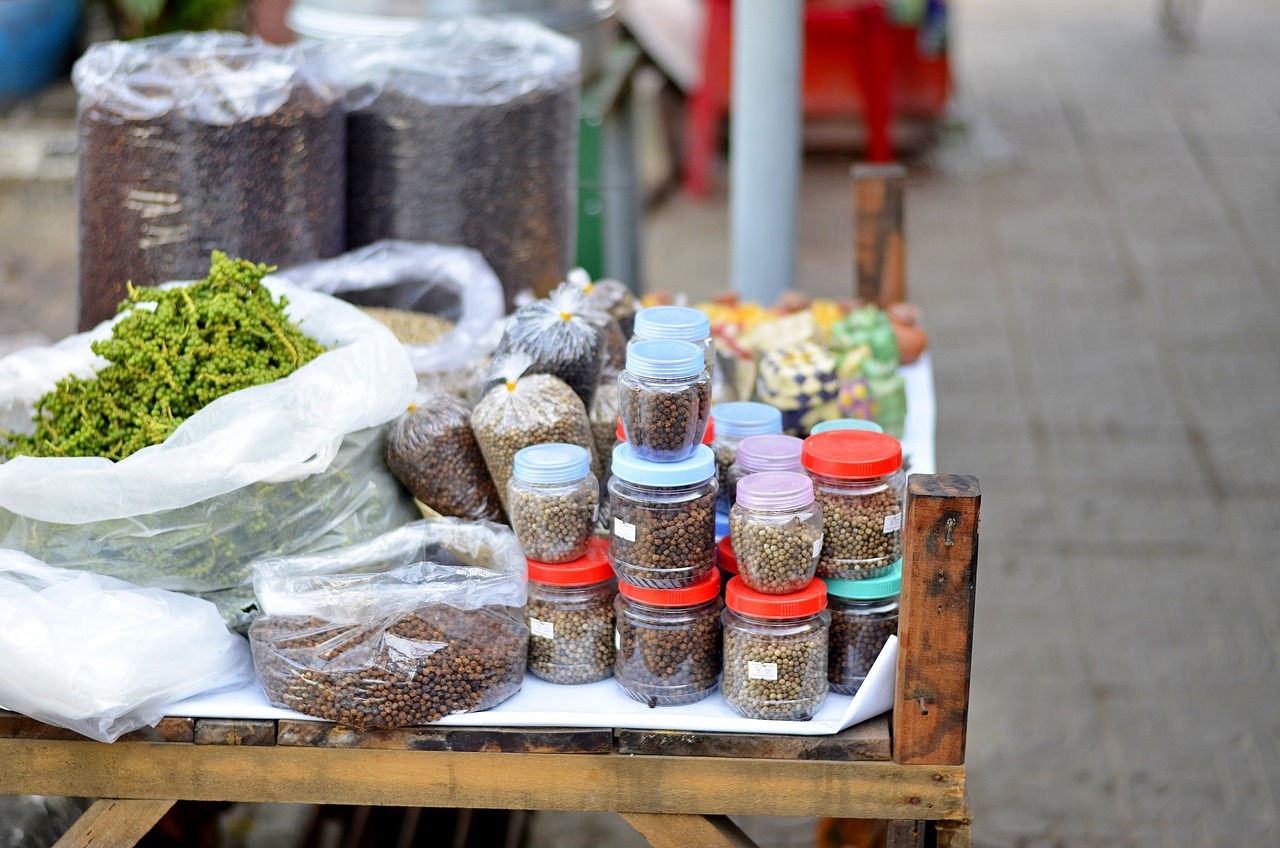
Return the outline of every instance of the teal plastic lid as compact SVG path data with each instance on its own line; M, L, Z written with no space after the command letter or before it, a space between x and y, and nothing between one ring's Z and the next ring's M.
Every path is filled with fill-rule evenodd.
M902 578L902 560L898 559L890 568L889 572L878 577L865 579L832 579L822 578L826 584L829 595L852 600L877 600L890 598L900 594Z
M633 326L633 335L643 340L662 339L701 343L712 335L709 315L693 307L661 305L641 309L636 314Z
M823 421L812 427L810 431L811 435L833 430L863 430L880 433L884 432L880 425L872 421L850 418Z
M782 432L782 410L765 403L746 401L736 401L718 404L712 407L711 412L717 423L717 433L725 437L739 439L750 436L778 434Z
M612 456L612 474L625 481L639 485L662 487L671 487L695 485L716 477L715 455L709 446L699 444L691 457L677 462L653 462L636 457L630 444L624 443L615 447Z
M577 445L562 443L544 443L523 448L516 453L513 459L513 476L523 481L534 483L555 483L568 482L579 479L590 473L590 458L587 450Z
M695 377L705 370L705 361L702 350L691 342L670 340L644 340L631 343L627 346L625 367L628 372L639 377L662 379L674 379Z

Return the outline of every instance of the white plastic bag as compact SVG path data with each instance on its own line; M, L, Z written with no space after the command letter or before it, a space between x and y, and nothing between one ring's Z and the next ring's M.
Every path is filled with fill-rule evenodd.
M164 590L141 588L110 577L52 567L21 552L0 548L0 705L46 723L56 725L107 743L128 732L157 723L168 704L209 691L249 683L254 672L246 640L227 631L213 603Z

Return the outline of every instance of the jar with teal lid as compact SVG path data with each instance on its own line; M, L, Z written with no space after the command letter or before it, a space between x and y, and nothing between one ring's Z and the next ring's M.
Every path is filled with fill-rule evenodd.
M683 588L700 580L715 566L715 500L718 489L713 451L705 445L697 445L693 457L677 462L655 463L637 457L629 443L614 448L609 493L612 519L609 557L618 578L633 585L661 589Z
M731 509L736 502L737 483L748 475L766 472L791 471L805 473L801 464L803 440L794 436L774 434L761 436L748 436L739 443L735 461L730 466L726 475L726 487L728 491L728 503Z
M639 459L658 462L675 462L689 458L701 443L711 412L711 382L700 351L695 345L685 341L648 340L636 342L628 344L626 368L618 378L620 415L626 439Z
M600 488L592 472L589 452L581 446L562 443L546 443L523 448L514 455L512 476L508 484L508 503L511 526L527 557L547 563L562 563L577 559L585 554L594 534Z
M781 434L783 427L782 412L769 404L750 401L735 401L717 404L710 410L717 423L715 438L711 445L714 452L720 492L719 508L726 513L730 505L727 494L729 468L736 460L739 447L742 440L751 436Z
M648 340L684 341L696 345L702 353L708 375L714 374L715 352L709 315L698 309L682 306L659 305L641 309L636 313L632 337L628 345Z
M859 580L827 579L828 607L831 617L828 676L831 691L848 695L856 694L889 638L898 632L902 563L899 559L888 573L879 577Z
M875 422L856 418L841 418L821 422L811 427L810 436L833 430L861 430L879 433L884 432L883 428Z

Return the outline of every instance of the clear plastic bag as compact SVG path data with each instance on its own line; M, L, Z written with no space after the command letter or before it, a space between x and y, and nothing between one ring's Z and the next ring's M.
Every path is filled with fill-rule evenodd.
M505 511L508 507L506 495L516 453L526 446L556 442L579 445L591 453L594 461L594 443L587 413L580 399L563 380L548 374L528 374L528 357L517 355L505 359L496 370L502 383L489 391L472 412L472 428Z
M515 311L507 321L502 338L495 352L486 391L507 381L501 371L513 355L524 355L530 361L525 373L553 375L567 384L579 397L586 408L590 408L601 377L604 352L604 336L599 327L605 316L589 308L582 293L565 287L559 287L547 298L532 302Z
M548 293L570 268L575 236L579 82L579 47L574 41L532 22L517 18L461 18L429 20L406 37L350 46L336 63L349 93L348 245L357 246L392 237L470 246L480 251L503 283L508 309L520 292Z
M576 288L585 294L589 307L605 312L618 323L625 340L629 340L633 333L635 316L641 305L634 293L620 281L609 278L593 281L584 269L578 268L570 272L566 280L566 285Z
M416 404L390 425L387 438L386 459L391 472L421 502L441 515L477 520L505 522L502 505L471 427L471 410L465 402L451 395L432 394L417 398Z
M321 62L300 47L272 45L234 32L204 32L92 45L75 65L72 76L79 94L80 166L80 327L84 330L113 315L129 280L138 286L198 277L207 269L209 252L214 248L258 262L285 266L340 253L345 243L346 120L339 89L320 75Z
M325 295L268 280L273 295L287 295L289 315L329 350L286 378L223 396L189 418L163 443L146 448L116 463L102 458L16 458L0 464L0 545L26 551L54 565L93 570L141 584L183 591L206 592L246 585L250 560L261 555L336 546L367 538L413 517L405 495L382 461L384 424L401 413L412 399L415 382L406 354L391 332L352 306ZM111 334L106 324L46 348L27 348L0 360L0 428L30 430L33 403L68 372L89 375L100 361L89 349L90 341Z
M420 382L466 385L485 366L494 347L492 327L504 317L503 290L498 278L479 252L465 247L403 241L386 240L328 259L277 272L270 279L284 280L305 289L323 292L361 306L386 307L434 314L453 324L435 343L404 345Z
M245 639L228 632L212 603L156 588L143 588L101 575L55 568L16 550L0 549L0 704L31 717L108 743L137 728L156 724L167 705L204 692L250 682L253 672Z
M327 555L267 560L256 565L254 587L264 612L249 629L254 662L269 701L278 706L355 727L395 727L427 723L453 713L489 709L519 690L526 662L528 629L512 611L526 601L526 562L511 530L488 522L436 519L416 522L361 545Z

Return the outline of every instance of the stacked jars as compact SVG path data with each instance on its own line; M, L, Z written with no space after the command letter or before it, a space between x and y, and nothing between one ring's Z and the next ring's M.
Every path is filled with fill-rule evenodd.
M823 543L824 529L822 508L815 502L813 482L804 474L784 471L752 474L742 479L739 486L739 499L730 512L730 538L741 581L750 589L767 594L783 595L803 590L813 581Z
M535 676L554 683L579 684L602 680L612 674L615 660L615 620L614 603L618 587L607 557L607 542L595 538L584 556L572 562L557 565L533 560L528 561L528 600L526 608L526 623L530 631L528 668Z
M644 341L654 340L679 341L694 344L701 352L709 380L714 373L715 353L709 316L700 310L682 306L654 306L639 310L636 314L633 334L628 346Z
M547 563L563 563L583 557L593 536L599 497L598 482L592 473L589 453L582 446L560 443L545 443L522 448L514 455L512 476L508 484L507 499L511 525L528 558Z
M735 460L728 469L726 477L728 500L730 508L736 501L736 490L738 482L745 476L756 473L781 471L802 472L801 457L803 441L797 437L785 435L762 435L743 438L738 446Z
M636 335L628 346L626 367L618 381L621 432L626 441L614 447L608 491L611 517L609 559L620 581L616 676L630 696L654 705L688 703L707 697L717 685L720 661L717 622L719 607L719 574L715 570L715 503L718 490L713 452L703 443L710 415L710 381L704 348L687 341L654 339L641 334L653 332L653 310L642 310L637 316Z
M899 598L901 586L901 562L897 562L884 576L860 580L827 580L828 606L831 617L829 660L829 683L832 691L848 695L856 694L889 638L898 634Z
M728 493L728 471L736 459L740 444L744 439L752 436L778 434L782 433L782 415L780 410L765 403L743 401L718 404L711 410L717 421L716 437L711 446L715 454L720 492L720 509L725 512L729 510Z

